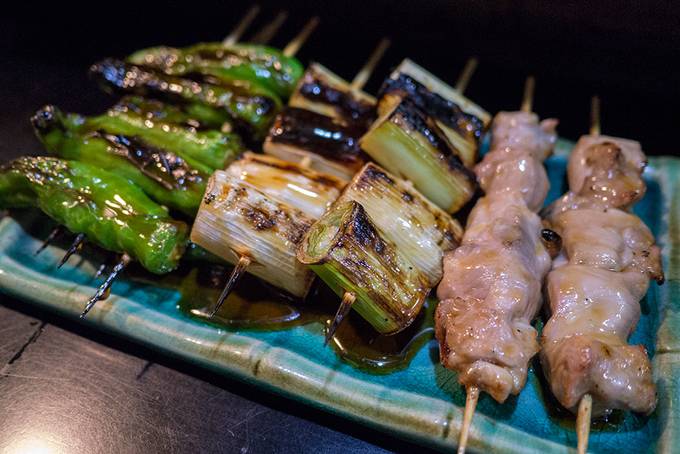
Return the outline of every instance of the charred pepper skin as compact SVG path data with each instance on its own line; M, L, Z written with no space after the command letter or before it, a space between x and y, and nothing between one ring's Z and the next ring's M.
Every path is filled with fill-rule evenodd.
M111 112L133 113L149 120L177 124L193 128L199 131L210 129L229 131L233 129L230 117L223 111L218 111L201 104L171 104L157 100L138 96L125 96L111 108Z
M118 253L126 253L152 273L164 274L176 268L187 244L187 227L185 223L173 220L165 209L151 200L138 188L122 177L88 164L48 157L22 157L0 167L0 208L36 207L73 233L85 234L88 240L107 250Z
M94 133L103 133L124 136L173 153L182 157L193 165L200 167L199 163L212 170L223 169L245 150L239 136L233 133L225 133L215 130L197 131L193 128L159 120L154 121L131 111L110 110L107 114L90 117L85 117L75 114L61 115L63 122L70 129L82 135ZM57 108L48 105L43 111L51 109L57 114Z
M227 114L233 122L235 127L247 133L255 139L259 139L265 135L277 112L281 107L281 101L275 93L257 84L242 80L235 80L228 83L209 76L199 75L193 78L173 76L148 67L136 65L113 59L106 59L90 67L91 76L101 82L105 90L162 99L174 103L196 105L202 105L205 109L215 110L214 115Z
M162 46L138 50L127 59L131 63L151 67L171 75L183 76L187 74L198 73L214 77L225 82L231 82L235 80L244 80L264 86L286 100L293 91L304 70L302 64L295 58L284 55L280 50L266 46L250 44L238 44L226 46L222 43L200 43L184 48L177 48Z
M65 116L59 109L53 106L46 106L37 112L31 119L37 135L49 152L62 159L79 161L113 172L127 179L142 189L150 198L163 205L192 217L196 214L212 169L199 163L189 161L181 156L166 150L154 147L134 138L97 131L83 131L82 126L84 119L76 115Z

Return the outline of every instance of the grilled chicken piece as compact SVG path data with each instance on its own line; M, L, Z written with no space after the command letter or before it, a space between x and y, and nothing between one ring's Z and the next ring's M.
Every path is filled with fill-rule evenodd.
M640 317L639 301L646 293L651 278L663 283L660 250L654 243L653 235L637 216L622 210L628 208L644 194L645 186L641 176L646 160L637 142L603 136L585 136L578 142L569 162L569 182L571 191L550 207L547 222L561 236L564 247L547 279L546 288L552 314L543 331L541 359L553 393L565 408L575 411L584 395L589 394L593 397L593 415L603 415L616 408L649 414L656 407L656 394L650 363L644 347L628 345L626 341L634 329Z
M501 403L511 394L518 394L525 384L529 359L538 352L537 332L530 324L540 306L542 279L550 268L551 259L542 242L542 223L535 211L540 207L547 192L548 180L540 162L551 152L555 139L555 120L547 120L540 123L535 115L519 112L497 114L492 127L493 139L491 150L475 170L486 192L471 212L461 246L444 257L444 276L437 293L440 303L437 309L435 323L442 364L457 371L460 383L466 386L477 386ZM531 192L539 187L538 195Z
M646 188L641 176L646 164L646 159L639 142L606 136L583 136L576 145L570 157L568 167L569 192L549 208L547 213L585 207L610 208L627 209L644 196Z

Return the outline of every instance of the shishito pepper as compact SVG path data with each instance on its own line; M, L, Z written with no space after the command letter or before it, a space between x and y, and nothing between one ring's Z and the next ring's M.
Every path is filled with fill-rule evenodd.
M128 136L108 133L102 130L90 130L83 126L88 120L76 115L63 115L59 109L47 105L31 118L37 135L48 151L63 159L80 161L114 172L118 175L127 179L142 189L152 200L193 217L200 204L208 178L213 169L192 159L149 144L135 136Z
M201 104L172 104L153 99L136 96L125 96L112 107L111 112L131 112L150 120L182 125L194 128L198 130L211 129L226 131L231 131L230 117L226 112L213 109Z
M198 131L194 128L160 120L151 120L144 116L132 111L113 109L103 115L88 117L75 114L61 115L64 125L80 135L84 135L96 132L124 136L176 154L182 157L193 164L201 164L212 170L223 169L243 151L243 145L239 136L234 133L226 133L214 130ZM49 109L56 112L56 107L48 106L42 110Z
M260 85L245 80L236 80L229 82L208 77L198 77L197 80L186 77L173 76L151 68L136 65L113 59L107 59L90 67L90 74L103 83L105 88L124 93L163 99L175 103L197 105L216 111L213 115L218 115L222 112L227 114L236 127L246 131L256 138L263 137L281 105L279 97L273 92Z
M347 292L353 293L356 299L352 307L380 333L393 334L403 330L411 324L421 309L430 290L426 276L392 243L383 238L361 205L354 200L336 205L310 227L301 243L297 253L298 261L311 267L335 293L342 296Z
M225 82L240 80L256 83L264 86L283 98L288 98L303 72L303 65L295 58L284 55L281 51L267 46L251 44L237 44L226 46L222 43L201 43L183 48L177 48L162 46L139 50L127 58L130 63L147 66L162 71L166 74L180 76L197 73L211 76Z
M150 271L157 274L166 273L176 268L187 244L187 227L185 223L173 220L165 209L151 200L138 188L122 177L88 164L45 157L22 157L0 167L0 208L36 207L72 232L86 235L88 240L109 251L126 254Z

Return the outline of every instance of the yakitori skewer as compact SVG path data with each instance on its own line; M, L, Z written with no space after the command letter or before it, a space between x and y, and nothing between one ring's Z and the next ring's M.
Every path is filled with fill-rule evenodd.
M495 117L492 127L492 141L490 151L474 169L485 196L478 200L470 215L461 246L444 257L444 276L437 293L440 300L435 317L436 337L440 343L441 364L458 372L459 382L466 388L467 396L459 440L458 452L463 453L467 446L469 430L480 393L485 392L501 403L511 394L518 394L525 383L530 359L538 351L537 332L530 324L540 307L542 280L550 268L551 258L545 244L540 217L536 213L541 207L548 190L548 178L542 162L552 151L556 139L555 120L540 121L532 111L534 80L530 76L526 81L520 112L501 112Z
M316 28L320 21L319 17L315 16L308 21L296 37L295 37L285 46L283 50L283 54L289 57L296 55L299 50L304 44Z
M274 36L278 31L283 24L288 18L288 11L280 11L271 22L264 26L260 31L253 35L249 42L257 44L267 44Z
M389 40L385 38L376 47L364 65L351 82L346 81L318 63L311 63L301 78L291 96L287 107L278 114L263 145L263 151L284 160L297 163L321 172L330 174L348 181L363 165L365 157L358 147L358 139L366 130L374 118L376 99L362 90L389 45Z
M569 192L545 210L545 222L562 237L562 250L546 280L546 292L551 316L543 328L541 344L541 361L551 389L560 404L576 414L577 447L579 454L587 451L591 417L605 415L615 409L627 410L647 414L655 410L657 399L651 364L644 346L630 345L627 341L639 319L641 310L639 303L646 293L652 278L660 284L664 280L660 251L651 232L637 216L630 212L632 205L642 198L646 190L642 175L647 161L639 143L631 140L601 135L599 98L592 98L590 134L580 138L569 158L568 171Z
M255 5L250 8L229 34L224 38L223 43L226 46L230 46L238 42L247 29L259 13L260 9L259 5Z
M576 428L577 434L577 450L578 454L586 454L588 445L591 422L592 408L592 396L586 393L580 400L577 412ZM589 131L591 136L599 136L601 131L600 118L601 120L600 107L600 101L598 96L591 97L591 108L590 112L591 118L590 127Z

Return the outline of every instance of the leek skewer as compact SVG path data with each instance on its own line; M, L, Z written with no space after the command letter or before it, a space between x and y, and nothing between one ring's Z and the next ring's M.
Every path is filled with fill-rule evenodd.
M312 63L299 83L289 102L289 107L310 111L306 116L322 120L324 124L313 125L320 127L313 130L324 138L332 134L340 148L345 137L349 140L353 137L362 134L346 125L347 122L332 104L310 101L300 93L302 86L315 80L340 92L345 92L359 103L366 103L372 107L376 104L376 99L362 91L377 65L390 45L390 40L384 37L378 44L350 84L319 64ZM357 159L358 149L355 144L353 150L338 148L333 152L344 155L338 161L287 143L283 140L277 141L276 137L282 139L288 129L298 130L292 116L295 110L279 114L263 146L264 152L282 159L304 165L318 171L336 176L348 182L363 163L362 159ZM357 161L355 165L349 159Z

